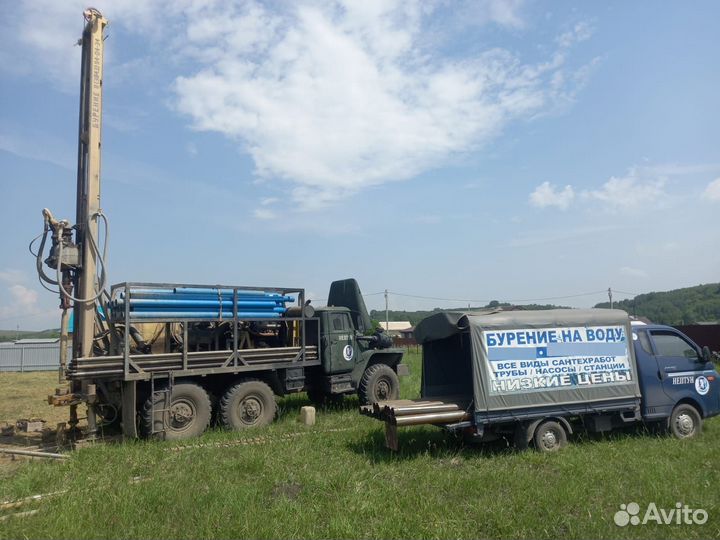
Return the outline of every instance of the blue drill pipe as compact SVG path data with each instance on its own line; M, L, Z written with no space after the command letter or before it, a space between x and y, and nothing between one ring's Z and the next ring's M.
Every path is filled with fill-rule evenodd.
M169 291L155 292L147 292L144 290L131 290L131 299L170 299L199 300L204 299L217 301L219 295L206 295L179 293L173 293ZM238 295L238 300L269 300L287 302L294 302L296 297L279 295L274 293L266 294ZM230 294L224 294L220 297L225 301L232 301L233 297L232 293ZM118 299L123 300L126 296L125 291L118 294Z
M187 308L204 307L217 308L219 304L218 299L212 300L207 299L197 300L175 299L140 299L130 298L130 310L137 308L144 307L162 308L160 307L183 307ZM269 308L282 307L279 302L268 300L257 300L249 301L241 300L236 303L239 307L262 308ZM221 302L223 309L229 308L232 309L233 304L232 300L224 300ZM118 303L118 307L124 306L124 301Z
M200 312L170 311L144 311L138 312L132 311L131 318L142 319L220 319L220 312L216 311ZM268 312L239 312L238 317L242 319L268 319L281 317L280 313ZM228 312L222 311L222 320L233 320L233 315L232 311Z
M176 287L172 291L177 294L201 294L217 296L219 294L233 296L233 289L200 288L180 287ZM267 293L264 291L259 290L255 291L249 290L237 290L238 296L253 295L259 295L278 294L276 293Z
M129 311L132 313L139 312L157 312L162 311L173 312L177 311L188 312L196 312L219 311L221 310L216 306L210 306L194 309L189 307L177 306L155 306L151 307L143 307L133 308ZM288 309L284 307L278 306L273 308L250 308L238 309L238 312L247 311L267 313L285 313ZM226 309L224 306L221 311L225 314L226 313L232 314L233 311L231 306Z

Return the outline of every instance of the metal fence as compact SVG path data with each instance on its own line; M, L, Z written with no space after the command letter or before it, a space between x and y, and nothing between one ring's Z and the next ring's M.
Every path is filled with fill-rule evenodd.
M701 346L707 346L713 351L720 351L720 324L714 324L696 325L677 325L674 327L684 333L699 345Z
M57 370L59 367L59 359L60 345L58 341L54 343L0 343L0 372L20 372ZM72 356L70 346L68 349L68 357Z

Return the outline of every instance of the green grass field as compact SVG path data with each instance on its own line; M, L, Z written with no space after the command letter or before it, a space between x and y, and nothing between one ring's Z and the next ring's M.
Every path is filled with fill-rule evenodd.
M12 500L40 493L68 490L66 494L30 504L15 510L0 510L0 516L23 510L38 510L33 516L0 520L0 538L38 537L67 538L400 538L720 538L720 451L720 420L708 420L702 437L685 442L640 432L615 434L604 438L575 437L566 449L554 455L515 451L502 444L471 448L433 428L401 428L399 454L385 450L381 423L358 415L356 399L330 410L319 410L317 425L309 428L296 423L299 407L307 403L303 394L281 401L282 411L279 421L267 428L238 434L215 429L199 439L181 443L140 441L116 445L100 445L75 452L67 462L32 462L0 478L0 500ZM678 501L709 512L706 525L630 525L620 529L612 520L621 503L632 502L671 510ZM410 354L413 375L403 381L403 397L417 397L419 384L419 357Z

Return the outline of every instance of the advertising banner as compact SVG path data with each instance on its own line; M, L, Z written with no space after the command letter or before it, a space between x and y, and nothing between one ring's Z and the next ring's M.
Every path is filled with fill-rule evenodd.
M633 376L625 327L620 325L612 326L536 328L497 330L484 330L483 343L487 365L487 391L489 395L508 395L539 391L546 392L550 389L575 389L633 383Z

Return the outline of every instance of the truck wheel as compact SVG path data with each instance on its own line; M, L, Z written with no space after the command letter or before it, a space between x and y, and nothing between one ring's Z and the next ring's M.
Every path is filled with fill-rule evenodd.
M564 428L557 422L549 420L543 422L536 428L533 439L536 449L541 452L554 452L559 450L567 445L567 434Z
M237 430L268 425L273 421L277 408L273 391L266 383L256 380L250 380L239 383L227 390L220 402L220 415L223 425L230 429Z
M688 404L679 404L673 410L669 420L669 429L673 436L679 439L690 438L700 433L702 429L702 419L696 408Z
M396 374L391 367L385 364L374 364L365 370L359 385L358 392L361 404L371 404L380 401L391 400L395 400L399 398L399 380Z
M142 410L142 424L144 433L147 437L164 433L165 440L180 440L199 436L205 431L209 424L211 415L211 405L207 392L201 387L195 384L186 383L173 385L169 403L167 394L161 391L147 399Z

